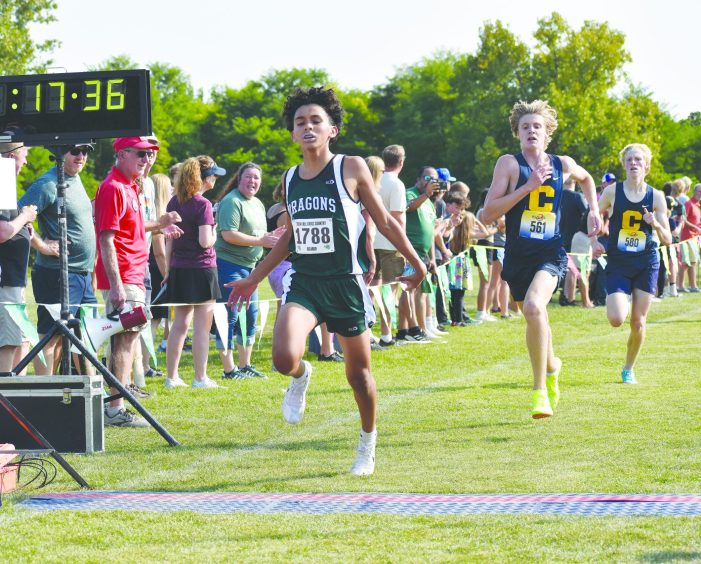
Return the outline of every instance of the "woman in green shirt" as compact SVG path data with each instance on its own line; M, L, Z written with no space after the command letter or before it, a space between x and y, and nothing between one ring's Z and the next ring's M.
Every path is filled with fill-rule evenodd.
M284 228L267 233L266 211L262 202L256 196L262 184L262 171L260 166L249 161L240 166L232 182L238 186L226 195L219 204L217 212L217 240L215 247L220 287L224 298L228 297L230 289L224 287L226 283L248 277L256 264L263 256L264 248L273 248ZM258 312L257 294L252 298L246 311L246 338L244 342L242 329L238 323L238 312L229 310L229 327L226 346L217 342L224 369L223 377L235 379L266 376L251 365L251 356L256 330L256 320ZM232 353L234 332L239 356L238 368L235 368Z

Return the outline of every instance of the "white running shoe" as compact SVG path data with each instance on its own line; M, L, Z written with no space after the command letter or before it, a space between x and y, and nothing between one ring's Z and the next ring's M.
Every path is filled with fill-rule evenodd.
M426 317L426 328L430 331L435 335L447 335L449 331L444 331L438 328L438 320L434 317Z
M202 380L194 379L192 383L192 389L219 388L218 384L207 376Z
M487 322L494 322L498 321L498 319L490 314L486 312L478 311L476 315L476 319L480 321Z
M179 387L187 387L187 385L178 375L174 378L165 378L165 389L173 389Z
M350 471L351 474L357 476L368 476L374 474L375 462L376 432L375 432L365 438L365 440L361 434L356 452L356 457Z
M291 378L291 381L285 393L282 405L282 411L284 419L291 424L296 424L300 422L304 415L306 404L306 393L309 383L312 371L312 365L307 361L302 361L304 368L304 374L298 378Z
M428 340L431 341L437 340L438 341L443 341L442 336L434 332L433 329L427 327L424 333Z

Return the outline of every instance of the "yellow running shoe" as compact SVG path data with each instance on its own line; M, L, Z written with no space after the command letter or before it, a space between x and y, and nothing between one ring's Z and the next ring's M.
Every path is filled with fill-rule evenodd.
M546 386L550 405L553 410L557 407L560 398L559 383L559 375L562 365L562 361L556 357L555 360L558 367L552 372L546 373Z
M532 418L537 419L548 417L554 415L548 398L548 390L542 389L538 390L533 390L532 399Z

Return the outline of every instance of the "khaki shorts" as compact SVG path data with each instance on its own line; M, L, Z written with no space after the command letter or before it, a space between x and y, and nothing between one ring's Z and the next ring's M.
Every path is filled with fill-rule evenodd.
M375 249L376 267L376 271L375 278L376 280L381 278L383 283L390 283L396 280L404 271L406 264L404 257L397 251L379 249Z
M19 326L15 323L5 307L0 306L0 346L21 346L24 339ZM25 302L24 295L25 287L13 287L7 286L5 287L0 287L0 302L24 304Z
M145 288L143 287L131 284L125 284L124 287L126 295L126 302L133 307L138 306L145 306ZM101 290L102 296L106 306L106 315L111 313L116 309L113 304L109 301L109 290ZM131 331L136 332L140 331L142 327L138 326L127 330L125 332Z
M571 245L571 252L577 254L577 256L573 257L575 263L581 271L582 275L588 277L591 270L591 260L592 248L590 240L586 233L578 232L574 234ZM587 257L581 257L582 253L588 255Z

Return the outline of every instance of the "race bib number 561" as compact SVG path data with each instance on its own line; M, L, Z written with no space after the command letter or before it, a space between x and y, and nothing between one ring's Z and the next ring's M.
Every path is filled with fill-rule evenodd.
M298 254L318 254L333 253L335 249L333 237L333 229L332 218L325 218L321 219L292 219L295 242L295 249Z
M546 240L552 239L555 233L556 215L550 212L536 211L525 210L522 215L519 233L520 237L531 239Z

